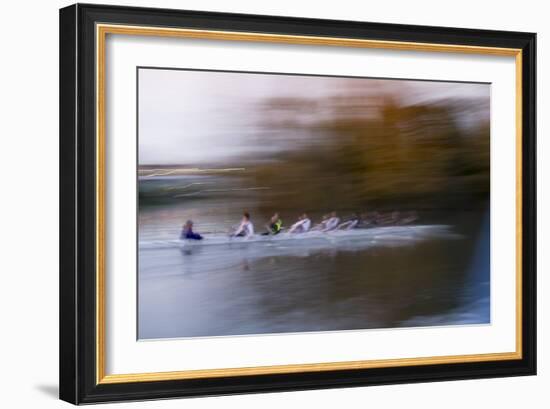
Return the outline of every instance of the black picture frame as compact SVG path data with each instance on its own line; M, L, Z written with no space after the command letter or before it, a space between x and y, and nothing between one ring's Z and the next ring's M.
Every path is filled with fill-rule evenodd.
M532 33L417 26L190 11L78 4L60 9L60 341L60 399L76 404L101 402L314 389L526 375L536 375L536 155L535 151L536 127L536 34ZM104 384L97 383L96 328L96 183L96 76L94 63L96 56L95 23L106 23L166 27L180 27L215 30L426 43L511 48L522 50L522 234L522 359L493 361L276 374Z

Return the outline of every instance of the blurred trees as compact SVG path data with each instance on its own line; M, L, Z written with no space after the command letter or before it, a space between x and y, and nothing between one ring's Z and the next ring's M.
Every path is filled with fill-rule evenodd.
M276 129L287 136L289 148L276 154L273 161L257 165L253 174L254 184L272 188L261 197L265 206L290 211L296 209L310 211L315 209L360 211L371 208L387 209L447 210L477 208L486 205L489 199L490 177L490 150L488 100L452 99L428 103L406 104L393 94L378 97L354 95L348 98L334 97L322 102L296 98L270 100L264 108L265 128Z

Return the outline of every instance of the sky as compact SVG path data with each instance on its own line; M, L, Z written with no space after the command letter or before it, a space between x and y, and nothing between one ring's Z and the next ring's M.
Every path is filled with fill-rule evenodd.
M269 127L266 123L265 105L270 98L307 98L313 101L325 101L331 96L372 95L387 93L399 94L404 103L432 102L449 98L474 98L489 102L490 85L440 82L354 78L344 78L273 74L260 74L158 69L140 69L138 81L138 109L139 165L160 164L199 165L237 165L246 158L256 155L268 156L272 153L285 148L283 141L289 138L278 138L277 130ZM316 115L324 115L320 110Z

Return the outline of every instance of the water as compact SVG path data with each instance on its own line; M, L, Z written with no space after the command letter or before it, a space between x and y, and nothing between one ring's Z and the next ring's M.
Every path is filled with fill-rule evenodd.
M275 240L240 241L227 239L226 231L237 222L243 205L234 197L229 206L214 197L201 200L141 206L139 221L139 273L138 337L142 339L346 330L444 325L484 324L490 322L489 249L489 216L482 212L463 212L434 217L422 217L417 226L391 227L339 233L324 237L320 234L309 238L293 237L290 241L279 235ZM195 220L197 231L205 234L206 238L202 243L182 246L177 240L182 222L189 218Z

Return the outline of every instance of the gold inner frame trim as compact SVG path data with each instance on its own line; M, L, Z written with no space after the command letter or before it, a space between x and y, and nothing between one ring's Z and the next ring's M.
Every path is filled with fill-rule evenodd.
M373 40L345 38L288 35L261 33L226 31L106 24L96 24L96 210L96 384L107 384L238 376L359 369L474 362L484 362L506 360L522 359L522 313L522 53L521 49L444 44ZM411 51L478 54L515 57L516 73L516 274L516 347L514 352L390 359L250 367L125 374L105 374L105 367L105 175L105 44L107 34L203 39L213 40L259 42L304 45L330 46Z

